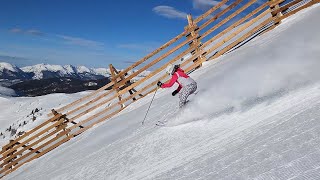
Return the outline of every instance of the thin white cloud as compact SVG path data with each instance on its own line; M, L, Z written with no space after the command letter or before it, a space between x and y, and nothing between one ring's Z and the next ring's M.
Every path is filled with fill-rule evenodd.
M76 45L80 46L93 47L99 47L104 46L104 43L96 41L86 39L82 38L69 36L63 35L58 35L56 36L62 39L68 44Z
M120 44L116 47L120 48L124 48L125 49L142 51L149 52L157 48L161 44L157 43L150 42L146 43L134 43Z
M9 32L16 33L22 33L24 31L22 29L18 28L12 28L14 29L10 29Z
M193 0L193 8L195 9L199 9L205 11L206 11L212 7L218 5L216 4L220 3L220 1L210 0ZM229 6L225 4L221 6L221 9L225 9Z
M39 36L43 36L46 34L38 30L32 29L30 30L25 31L25 33L32 35Z
M18 28L12 28L14 29L10 29L9 32L14 33L21 34L25 34L37 36L45 36L46 34L40 31L35 29L25 30Z
M175 18L178 19L186 19L187 15L187 13L179 11L174 8L170 6L156 6L158 7L154 7L153 10L156 13L162 16L173 19Z
M104 45L104 43L92 40L85 39L83 38L70 36L64 35L59 35L55 34L45 33L41 31L34 29L25 30L20 28L12 28L14 29L10 29L9 32L19 34L24 34L41 37L42 40L46 40L60 42L66 44L80 46L85 47L98 48L102 48Z

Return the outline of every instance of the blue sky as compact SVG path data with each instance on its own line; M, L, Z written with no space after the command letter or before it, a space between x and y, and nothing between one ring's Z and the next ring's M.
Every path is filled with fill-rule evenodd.
M120 68L124 68L128 66L130 62L135 62L160 46L183 31L183 27L187 24L186 15L190 13L194 16L198 16L219 2L211 0L22 0L1 0L0 5L0 61L4 61L15 64L20 67L28 65L33 65L38 63L84 65L91 67L106 67L111 63ZM226 4L232 3L232 0Z

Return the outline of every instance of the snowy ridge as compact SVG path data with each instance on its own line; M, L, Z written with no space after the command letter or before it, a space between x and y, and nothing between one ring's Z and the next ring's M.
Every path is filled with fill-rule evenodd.
M111 73L109 68L89 68L85 66L60 65L40 64L18 68L17 66L9 64L10 63L0 62L0 79L17 79L21 78L21 80L30 79L30 78L39 80L40 79L45 79L55 77L72 77L80 79L97 79L105 77L110 77ZM144 71L137 76L134 80L137 80L148 75L151 72L147 71ZM10 74L4 77L4 71L14 72L20 76L14 76L10 77ZM136 70L132 70L128 72L129 75L137 71ZM117 70L120 71L122 70Z
M84 66L80 66L76 67L69 65L62 66L60 65L39 64L38 64L37 65L31 66L29 66L21 68L24 72L33 73L34 73L33 79L40 79L44 78L44 73L45 71L54 72L56 73L61 77L76 75L83 74L100 75L106 77L110 76L110 73L108 69L104 68L100 68L96 69L92 68L88 68Z
M5 69L6 69L13 72L18 72L19 70L20 69L16 66L12 65L8 63L2 62L0 62L0 72L1 72Z

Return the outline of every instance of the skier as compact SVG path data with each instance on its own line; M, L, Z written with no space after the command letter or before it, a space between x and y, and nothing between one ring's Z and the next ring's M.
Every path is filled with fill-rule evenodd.
M162 88L167 88L172 87L175 82L179 85L177 89L176 90L172 92L172 96L174 96L178 93L180 92L179 97L180 101L179 102L179 108L181 108L186 104L188 96L196 91L197 87L197 83L190 77L186 74L184 72L180 67L179 65L175 65L169 64L166 68L166 73L169 75L171 75L171 80L167 83L163 83L159 81L158 81L157 85Z

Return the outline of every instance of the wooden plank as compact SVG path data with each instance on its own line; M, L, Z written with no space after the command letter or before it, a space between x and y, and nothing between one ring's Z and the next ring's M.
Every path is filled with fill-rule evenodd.
M125 88L119 91L120 94L122 94L129 90L130 89L135 87L139 85L150 78L166 68L168 65L178 60L182 57L190 52L195 48L193 47L189 47L189 48L178 55L178 56L166 63L164 65L157 69L152 72L145 77L134 83L132 85Z
M271 17L267 19L261 23L253 29L241 37L237 40L232 43L232 45L235 45L247 38L254 34L254 33L262 27L271 22L273 18ZM197 64L195 64L193 65L186 70L190 70L195 67L196 67ZM216 55L212 58L218 57L218 55ZM231 45L227 48L226 46L226 50L227 49L231 47Z
M220 12L211 18L199 27L199 31L203 29L210 24L216 20L227 12L234 8L236 6L241 2L243 1L241 0L237 0L225 9Z
M124 107L120 108L121 109L115 111L110 114L109 114L106 116L100 119L89 125L85 126L86 127L81 129L72 135L76 136L89 129L95 125L104 121L108 119L117 114L125 108L126 107Z
M129 100L134 96L135 96L140 93L141 93L146 90L153 86L157 86L156 85L159 80L165 79L164 78L168 76L166 74L161 77L162 78L157 79L151 83L147 85L130 96L122 100L121 103L125 102ZM139 97L137 100L138 100L146 96L146 95L149 93L145 94L144 95Z
M227 37L225 38L221 41L215 44L214 46L207 50L208 55L210 52L211 54L211 52L230 40L234 37L236 36L243 31L253 24L257 22L259 20L265 16L269 13L270 13L270 9L268 9L266 10L262 13L253 19L251 20L247 23L239 28L234 32Z
M320 0L315 0L311 1L307 3L292 11L282 16L281 15L281 20L286 18L302 10L303 9L307 8L315 4L320 3Z
M45 133L56 126L57 126L63 122L64 120L62 117L60 120L54 123L46 128L35 135L32 136L25 140L20 142L22 144L17 145L3 153L2 155L5 157L6 156L10 153L12 152L23 145L24 144L25 144L33 140L39 136ZM0 160L2 160L3 156L1 159L0 157Z
M61 113L63 113L61 112L71 107L84 101L85 100L86 100L94 96L100 92L112 86L114 84L111 82L109 83L95 91L86 96L83 97L71 103L60 108L55 111L57 111ZM48 115L48 116L52 116L52 115L51 111Z
M45 154L53 149L57 147L63 143L69 140L73 136L70 136L63 139L52 145L48 148L40 153L25 161L21 163L20 163L10 170L8 169L10 167L16 163L18 163L18 160L16 160L8 165L5 169L1 170L0 173L2 173L6 171L5 175L9 174L10 173L26 163L31 161ZM70 132L71 131L64 131L59 135L55 137L46 143L42 145L35 149L38 150L42 148L47 146L56 141L63 136ZM30 152L19 158L20 159L25 159L23 158L30 156L28 155L35 153L31 151L32 152Z
M159 48L149 54L135 63L119 73L119 74L116 75L116 79L117 78L121 76L126 74L124 73L126 73L130 70L136 67L144 62L148 59L156 54L169 46L174 43L187 34L188 34L188 31L185 30L185 31L175 37L168 42L163 45Z
M262 27L271 22L272 22L273 18L274 17L271 17L267 19L261 23L261 24L254 28L250 31L229 45L224 48L215 55L212 57L215 58L223 54L235 46L239 43L243 41L251 36Z
M92 100L91 100L88 102L70 111L66 113L66 115L70 115L80 110L81 109L82 109L98 101L99 100L100 100L105 97L109 95L114 91L112 90L110 90L106 92Z
M116 114L126 108L124 107L120 109L115 112L112 113L103 118L102 118L93 124L92 124L87 128L86 129L86 130L92 127L92 126L105 120L112 117L112 116L116 115ZM135 95L140 93L143 91L139 91L137 92L136 93L136 94L134 94L124 99L120 102L118 103L123 103L129 100L134 96L137 96ZM152 92L154 92L156 88L154 88L154 89L150 91L144 95L142 96L138 96L140 97L136 100L143 98L144 97ZM85 130L80 129L78 132L74 133L74 136L76 136L85 131ZM131 104L130 102L126 107ZM153 86L156 82L156 80L154 84L153 82ZM70 127L73 128L77 128L75 127Z
M207 53L209 53L211 52L222 45L226 42L233 38L235 36L239 33L246 29L246 28L250 26L269 13L270 13L270 9L269 9L267 10L266 10L262 13L250 21L245 25L241 27L236 31L218 43L214 44L216 45L212 47L208 50L207 49ZM201 63L202 63L202 61L198 61L192 66L190 67L195 67ZM199 53L194 54L190 59L194 58L195 57L201 53L202 52L197 52ZM188 68L187 71L191 70L193 68Z
M271 11L275 14L277 14L283 11L296 4L303 1L304 0L295 0L285 5L280 7L280 8L273 11Z
M226 23L233 18L249 7L257 1L258 0L252 0L250 1L239 9L227 17L223 20L213 27L211 28L206 32L201 35L200 40L204 38L220 27L224 24Z
M112 105L101 111L100 111L97 113L91 116L86 119L81 121L78 123L76 124L78 125L74 125L68 128L70 129L71 129L71 130L76 128L98 117L103 114L107 113L110 110L117 106L122 102L124 101L122 99L121 101Z
M207 17L212 13L221 7L229 1L230 0L224 0L222 1L218 4L210 9L206 12L194 20L195 23L197 23L201 21Z
M11 142L5 146L3 147L8 147L13 145L17 143L17 142L33 133L49 123L54 121L55 120L59 118L61 118L62 114L60 114L58 115L53 117L37 126L31 130L27 132L21 136ZM7 149L2 149L1 153L0 151L1 154L5 152L6 150Z
M227 33L233 29L237 27L244 22L265 8L270 4L268 3L266 3L260 6L256 9L239 20L232 25L228 27L228 28L224 30L220 33L215 36L203 44L203 47L205 47L212 43L213 42Z
M310 6L317 3L313 3L316 1L314 0L313 0L313 2L311 1L300 7L303 7L300 9L298 9L294 11L292 11L292 14L290 14L288 13L280 17L280 20L282 20L299 11ZM260 35L264 34L265 33L270 31L276 27L276 25L272 25L274 26L268 28L267 30L263 31ZM288 8L293 5L292 3L290 6L285 6L287 7L283 6L281 10L281 11ZM285 1L283 0L280 2Z
M131 80L127 81L125 83L126 86L130 86L132 84L131 81ZM137 91L133 88L129 90L129 93L132 94L134 93L131 91ZM120 77L121 80L125 80L125 76L123 75L121 76ZM119 72L113 67L116 74L119 74ZM137 99L135 97L131 98L135 101ZM140 93L139 96L142 96ZM120 105L123 106L124 106L124 104Z
M120 86L125 84L125 82L133 78L134 77L135 77L142 72L146 70L155 64L159 62L168 56L182 47L187 44L190 40L186 39L188 40L186 40L175 47L169 51L164 54L160 57L154 60L153 61L142 68L138 70L134 73L129 76L124 80L118 83L117 86ZM198 37L193 37L192 40L196 39ZM121 91L118 93L123 94ZM125 90L128 91L128 89Z
M104 104L105 104L111 101L118 96L117 95L116 93L115 95L114 95L111 97L101 102L90 108L71 118L69 119L72 120L72 121L77 119L90 112L96 109Z
M5 159L3 161L5 162L1 164L0 167L2 167L12 159L11 157L15 157L20 154L21 154L27 150L29 150L29 148L31 148L35 146L39 143L43 141L49 137L52 136L60 131L62 131L65 127L66 129L66 126L62 126L60 127L55 130L51 132L45 136L36 141L29 145L26 145L26 147L22 149L21 150L16 152ZM33 148L31 151L34 150Z

